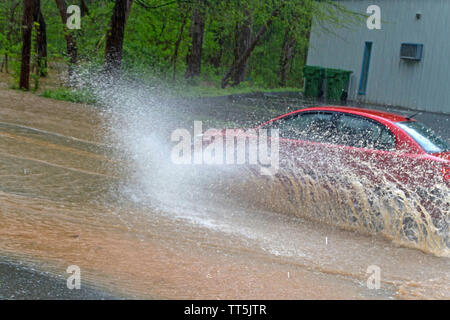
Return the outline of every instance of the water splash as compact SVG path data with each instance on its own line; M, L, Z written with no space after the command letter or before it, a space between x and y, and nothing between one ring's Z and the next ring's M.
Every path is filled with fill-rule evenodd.
M118 190L119 197L144 205L189 201L199 201L196 192L209 193L213 199L215 193L226 194L231 201L281 213L302 217L352 230L370 234L380 234L400 245L416 248L440 256L449 256L449 234L450 198L447 185L436 183L433 189L408 188L371 162L358 160L358 168L349 168L344 160L331 153L314 157L314 153L307 152L288 154L283 169L273 177L262 177L257 169L220 166L174 166L170 160L171 147L170 134L174 129L191 125L188 120L196 117L187 109L179 110L167 95L167 89L156 86L146 86L139 82L122 80L116 81L91 76L80 77L82 85L89 84L104 109L105 128L109 133L109 140L119 158L123 160L122 174L124 178ZM361 168L369 169L371 175L375 180L360 174ZM397 163L399 170L410 165L400 159ZM433 210L424 204L423 198L433 205ZM429 168L422 168L418 171L420 175Z

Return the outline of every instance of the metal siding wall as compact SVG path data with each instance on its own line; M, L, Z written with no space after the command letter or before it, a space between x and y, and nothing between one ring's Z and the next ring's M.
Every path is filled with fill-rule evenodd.
M356 26L336 30L337 36L325 33L314 24L310 42L310 47L307 61L308 65L318 65L326 67L344 69L353 71L350 84L349 99L372 103L399 106L428 111L450 113L450 42L448 38L450 31L450 0L342 0L339 2L345 5L351 10L365 14L369 5L377 5L381 7L382 30L371 30L367 29L365 20ZM362 96L357 95L361 72L365 41L373 41L373 46L366 95ZM405 42L422 43L424 48L422 61L418 62L405 61L400 58L400 45ZM418 21L415 16L417 12L422 12L422 18Z

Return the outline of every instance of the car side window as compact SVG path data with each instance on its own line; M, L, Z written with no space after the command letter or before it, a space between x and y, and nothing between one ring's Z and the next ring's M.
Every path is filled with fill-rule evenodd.
M335 127L333 123L333 113L319 112L307 112L303 113L300 113L277 120L265 127L267 129L279 129L280 138L315 141L316 142L328 142L335 134Z
M280 138L295 139L297 131L296 127L299 127L299 122L301 122L301 118L300 114L294 114L277 120L264 127L264 129L277 129L279 130L279 134ZM270 131L267 133L270 134Z
M386 150L391 150L395 148L395 138L388 128L383 125L382 124L372 120L357 116L342 114L337 121L337 136L336 143L349 146L363 148Z
M331 113L317 112L319 113L308 113L301 116L303 120L299 129L299 134L298 139L311 141L318 142L331 142L335 134L336 127L333 121L334 115L335 114Z

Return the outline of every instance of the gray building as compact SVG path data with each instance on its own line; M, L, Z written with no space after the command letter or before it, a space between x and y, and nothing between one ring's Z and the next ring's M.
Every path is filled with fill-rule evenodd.
M356 12L366 14L368 6L375 5L381 7L381 29L368 29L365 19L356 25L339 28L332 27L335 33L324 32L316 23L313 24L308 55L307 64L311 65L349 70L353 72L350 79L348 94L348 100L372 104L388 105L428 111L450 113L450 0L341 0L337 2Z

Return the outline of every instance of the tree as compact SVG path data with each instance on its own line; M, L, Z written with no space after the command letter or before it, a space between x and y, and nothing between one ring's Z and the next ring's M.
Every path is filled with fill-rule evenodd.
M185 78L188 79L194 78L196 76L200 75L201 71L202 56L203 44L203 39L205 27L205 20L206 16L205 11L205 4L204 0L196 0L193 4L192 11L190 31L191 43L188 54L186 58L187 70L186 68Z
M253 18L250 12L249 8L244 8L244 20L241 22L236 22L235 37L234 62L236 63L240 58L246 51L250 47L252 40L252 36ZM242 81L245 79L246 72L248 59L245 59L242 63L235 65L237 66L233 69L231 77L234 85L238 85Z
M222 59L224 54L225 48L224 50L225 38L224 34L225 30L224 26L219 26L217 30L213 31L213 41L217 44L217 48L211 55L208 62L216 69L220 67L222 63Z
M176 78L177 64L179 49L181 42L183 39L183 34L187 19L187 15L184 15L180 28L177 39L174 46L174 51L172 56L173 72L172 77L172 81L175 81Z
M295 38L293 33L288 26L287 28L286 26L283 40L283 44L280 59L280 87L286 87L286 81L287 73L289 69L291 59L294 54L295 42Z
M3 7L0 7L1 10L0 15L4 17L0 30L4 29L2 32L0 31L0 48L3 55L3 60L0 68L2 72L4 67L6 73L9 73L9 64L10 56L13 50L12 48L16 42L19 43L21 42L21 20L24 18L20 14L18 9L20 9L20 4L24 0L10 0L4 3L3 2ZM19 15L16 13L19 13L20 17L16 17Z
M33 17L34 9L34 0L24 0L23 20L22 29L22 42L21 69L20 76L19 87L26 90L29 90L30 66L32 38Z
M224 88L228 85L231 77L233 73L234 73L246 63L252 52L261 39L267 31L269 26L271 25L274 19L278 16L279 12L279 8L275 8L269 17L263 25L259 29L255 37L247 48L238 59L234 61L234 62L222 79L221 83L221 87Z
M81 16L89 15L89 9L85 1L86 0L80 0L80 4Z
M105 50L105 70L110 73L116 73L120 70L122 61L123 47L123 42L126 22L130 11L133 0L116 0L112 15L110 27L107 33L106 45Z
M44 17L42 13L40 0L34 0L34 13L33 18L36 24L36 52L37 56L36 59L36 73L40 76L46 76L47 72L47 44L46 25Z

